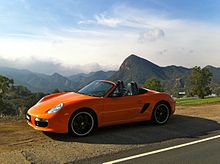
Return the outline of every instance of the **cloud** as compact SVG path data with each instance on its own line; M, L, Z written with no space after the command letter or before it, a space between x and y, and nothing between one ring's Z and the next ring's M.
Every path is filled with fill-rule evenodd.
M178 18L171 13L165 14L161 11L152 11L147 8L143 9L136 8L124 5L116 5L101 13L94 13L93 17L82 17L77 19L78 24L72 26L63 24L55 29L49 29L38 28L27 34L17 34L10 36L1 35L0 40L0 56L6 57L12 59L16 58L21 59L25 57L30 57L34 56L38 59L44 61L49 61L49 63L44 63L46 72L50 72L58 70L70 70L73 72L100 69L94 64L94 68L88 66L88 69L84 69L86 64L93 63L100 63L102 68L105 65L110 66L114 64L119 65L130 54L138 54L147 59L160 65L166 65L175 64L190 67L197 65L206 65L208 62L213 65L219 66L220 56L220 47L218 44L220 41L219 32L220 24L209 22L203 22L199 20L193 20ZM47 70L46 66L52 62L51 70ZM41 69L36 66L33 70ZM167 55L160 55L159 51ZM72 69L75 65L80 65ZM184 52L181 47L185 48ZM165 52L162 50L170 50ZM37 62L39 66L41 62ZM17 61L15 61L15 66Z
M107 17L106 15L102 13L103 14L94 15L94 19L85 20L81 20L77 23L80 24L95 24L111 27L116 27L122 23L124 21L118 18Z
M84 24L92 24L97 23L93 20L80 20L78 23L79 25Z
M168 52L168 50L166 49L164 49L158 52L161 56L162 55L169 53Z
M54 73L59 73L65 76L69 76L80 73L86 73L93 72L101 70L105 71L112 70L116 70L117 66L115 65L101 65L97 63L91 63L83 65L79 65L66 66L59 62L51 60L41 60L34 57L22 59L15 59L11 60L0 57L0 66L3 67L8 67L21 69L25 69L29 70L33 72L48 74L50 75Z
M116 27L120 24L123 23L121 22L123 21L118 18L105 18L107 17L103 14L99 14L101 15L95 15L95 19L97 23L98 24L107 26L112 27Z
M147 41L156 41L163 38L165 35L164 31L161 29L156 28L154 29L150 29L144 32L141 32L139 36L138 41L141 43L143 43Z
M190 55L191 54L194 53L194 50L189 50Z

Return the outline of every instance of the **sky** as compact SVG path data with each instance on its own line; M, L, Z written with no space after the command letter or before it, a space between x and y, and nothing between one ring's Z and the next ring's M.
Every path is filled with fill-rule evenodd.
M15 0L11 1L5 0L0 0L0 66L12 67L26 69L36 72L51 74L57 72L65 75L69 75L82 72L87 72L101 70L117 70L125 58L131 54L135 54L161 66L174 65L179 65L187 67L211 65L220 67L220 0L186 0L182 1L176 0L72 0Z

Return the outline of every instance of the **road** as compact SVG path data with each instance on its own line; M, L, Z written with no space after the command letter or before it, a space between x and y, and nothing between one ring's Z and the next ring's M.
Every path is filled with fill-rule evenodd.
M125 163L129 164L138 163L143 164L141 163L146 163L153 164L151 163L158 164L165 164L184 163L203 164L203 163L212 164L210 163L216 164L220 162L220 139L216 139L216 140L209 141L202 143L181 148L152 155L146 156L141 158L137 158L132 160L125 161L119 163Z
M190 163L197 164L209 163L214 164L219 163L220 159L220 131L216 131L211 134L206 135L198 138L185 139L179 140L171 140L167 142L163 142L159 144L148 145L144 147L136 149L128 150L118 153L105 155L85 160L78 161L78 163L82 163L85 164L89 163L118 164L153 164L151 163L158 164L171 164L175 163L177 164L182 163L180 164Z

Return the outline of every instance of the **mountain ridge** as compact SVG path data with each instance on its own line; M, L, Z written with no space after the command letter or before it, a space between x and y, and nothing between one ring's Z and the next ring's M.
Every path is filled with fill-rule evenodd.
M118 72L115 73L111 78L115 80L118 79L124 80L126 82L133 81L131 80L136 81L142 84L147 80L154 78L155 78L162 81L167 80L171 77L184 76L187 71L188 74L191 69L183 67L184 66L176 66L174 65L162 67L155 64L151 62L150 61L140 57L133 54L126 58L120 67Z
M12 79L14 79L16 85L22 85L26 87L33 92L41 92L48 93L58 89L62 91L69 90L74 90L82 87L86 85L90 82L94 80L108 79L116 81L120 79L126 82L135 81L139 83L139 85L143 85L145 81L154 78L160 80L164 87L169 91L171 91L175 85L178 86L184 87L187 80L188 76L192 69L181 66L172 65L163 67L153 63L150 61L133 54L132 54L123 61L121 65L117 71L101 71L91 72L87 74L83 73L73 75L67 77L55 72L51 75L48 75L40 73L32 72L28 70L24 69L20 69L5 67L0 67L0 74ZM220 68L209 65L205 66L207 67L213 75L213 83L220 85Z

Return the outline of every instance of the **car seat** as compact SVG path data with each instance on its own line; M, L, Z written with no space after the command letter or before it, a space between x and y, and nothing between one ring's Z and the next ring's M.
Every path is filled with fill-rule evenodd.
M120 80L118 80L117 84L118 90L121 94L123 97L124 93L125 95L126 89L124 85L124 82Z
M127 95L137 95L139 92L138 87L136 82L130 82L129 84L128 82L127 89Z

